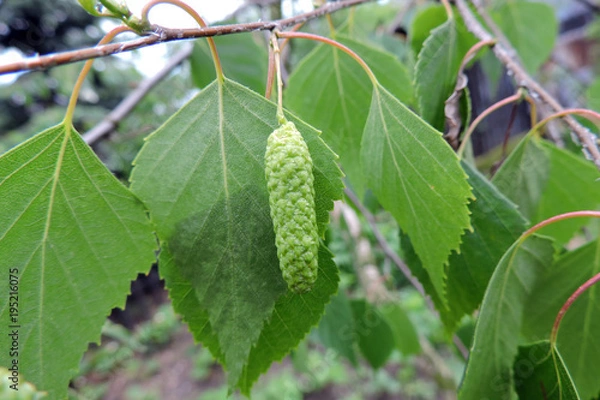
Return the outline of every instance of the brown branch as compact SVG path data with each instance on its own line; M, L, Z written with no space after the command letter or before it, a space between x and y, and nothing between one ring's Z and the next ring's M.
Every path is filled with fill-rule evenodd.
M536 81L532 78L516 60L510 55L515 51L498 42L493 48L494 53L498 59L513 75L518 85L527 89L534 98L539 98L542 103L546 105L554 112L560 112L564 110L561 104ZM600 151L589 131L580 124L571 116L565 116L563 120L577 136L582 145L589 153L598 169L600 169ZM456 0L455 3L468 29L481 40L490 40L495 39L485 29L473 14L465 0Z
M155 75L141 82L127 97L123 99L115 109L111 112L97 125L89 131L84 134L83 138L86 143L90 145L94 143L115 130L121 120L125 118L145 96L145 95L161 81L177 66L182 63L185 59L189 57L192 51L192 46L189 47L175 54L161 70Z
M0 66L0 75L14 72L47 69L55 66L130 51L140 48L166 42L205 37L209 37L253 31L280 29L310 20L342 9L369 2L374 0L346 0L344 1L332 2L312 11L292 17L275 21L257 22L238 24L215 26L193 29L171 29L152 24L151 31L144 33L148 36L125 42L110 44L38 57Z

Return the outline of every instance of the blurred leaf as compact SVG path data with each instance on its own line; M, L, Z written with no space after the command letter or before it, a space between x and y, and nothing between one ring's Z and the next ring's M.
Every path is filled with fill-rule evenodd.
M539 2L519 1L508 1L490 13L491 17L498 25L500 29L516 50L524 66L529 73L534 74L548 58L553 50L558 31L558 23L555 13L554 8L550 5Z
M548 154L550 161L550 169L549 178L531 223L536 223L559 214L573 211L586 210L597 210L600 203L600 173L593 163L581 157L543 140L540 145ZM538 233L556 238L558 243L566 243L575 233L589 222L589 218L575 218L545 227Z
M442 303L446 304L444 283L445 279L444 266L452 250L458 249L463 231L470 228L469 214L467 204L472 195L466 176L455 154L438 132L408 109L383 87L375 87L371 107L362 140L361 160L369 186L380 202L394 217L402 228L410 237L416 252L429 276Z
M331 302L325 307L325 314L321 320L318 327L318 334L320 339L324 346L334 349L336 352L345 357L354 365L356 365L356 357L354 347L355 339L354 334L355 328L354 319L348 298L343 292L339 292L337 295L331 298Z
M587 87L586 93L587 103L589 108L594 110L600 113L600 79L596 78L588 88Z
M261 94L265 93L268 64L267 44L258 42L253 34L247 33L246 34L217 36L213 38L217 47L225 76ZM216 79L215 67L207 40L196 40L190 60L192 80L198 88L203 88Z
M550 175L550 160L547 152L539 143L539 139L528 134L519 144L502 165L493 177L492 182L502 193L512 201L519 206L519 211L528 219L532 221Z
M530 135L523 140L498 171L493 179L494 184L508 197L518 205L523 213L533 224L562 213L573 211L597 209L600 204L600 175L593 163ZM554 237L559 245L567 242L575 232L587 223L590 219L576 218L543 228L540 233Z
M323 138L339 154L342 166L356 193L362 196L366 185L359 159L360 144L367 116L364 110L368 109L372 94L372 86L367 75L356 61L338 49L328 45L321 45L308 55L292 73L285 93L286 105L309 123L323 131ZM405 102L412 103L412 86L408 72L402 64L392 55L343 36L337 36L336 39L356 52L367 62L383 85Z
M386 321L377 310L363 299L351 301L351 306L355 321L355 332L360 350L369 363L373 368L377 369L383 366L396 346L394 333Z
M432 30L445 23L448 19L447 14L443 5L436 5L420 9L413 19L411 25L409 33L411 47L415 55L417 55L421 52L424 42L430 35Z
M51 398L66 397L68 383L78 368L79 362L89 343L99 341L101 329L112 308L124 306L131 282L140 273L147 272L155 259L156 242L143 204L115 179L73 128L61 124L46 130L0 157L0 257L8 283L9 273L18 283L18 315L9 305L8 292L0 298L0 319L7 325L17 325L19 339L19 372L39 388L48 392ZM6 333L0 336L0 345L5 349L11 348L11 337ZM0 365L12 365L8 350L0 353Z
M600 272L600 240L597 239L586 245L562 255L540 280L525 307L526 319L524 318L523 333L526 338L533 341L548 338L557 314L565 302L578 287L590 278ZM600 341L598 337L600 330L600 287L594 285L581 295L573 304L563 318L558 335L557 346L582 398L587 399L597 395L600 390L597 369L597 362L600 357Z
M352 17L347 19L346 23L339 27L337 31L349 35L358 40L363 40L367 38L375 32L388 29L393 22L400 10L399 3L383 3L375 2L373 3L367 3L349 10L343 10ZM343 14L337 12L334 14Z
M459 394L459 400L473 399L478 400L486 398L502 400L513 398L513 363L518 351L519 337L525 306L537 281L552 263L553 253L553 246L551 241L543 237L531 236L521 244L518 240L504 255L493 274L483 300L476 327L472 348Z
M276 355L288 353L318 321L330 296L335 292L337 285L336 269L326 252L321 251L319 263L322 271L314 291L299 297L288 292L279 269L264 173L264 155L267 137L277 126L276 105L237 83L227 79L208 86L150 136L136 160L132 178L132 189L148 206L162 245L161 268L176 309L190 325L197 340L206 341L213 354L222 354L229 373L230 387L240 385L243 370L251 363L264 362L268 368ZM327 225L333 200L341 197L342 183L334 155L311 127L290 116L306 140L314 163L317 221L321 237ZM279 307L296 319L296 326L279 346L270 341L273 350L260 352L252 362L252 348L264 348L257 343L276 326L285 333L285 326L280 326Z
M421 349L417 332L412 322L402 307L397 303L386 303L379 307L378 310L389 325L394 335L394 339L396 348L405 355L416 354L420 353Z

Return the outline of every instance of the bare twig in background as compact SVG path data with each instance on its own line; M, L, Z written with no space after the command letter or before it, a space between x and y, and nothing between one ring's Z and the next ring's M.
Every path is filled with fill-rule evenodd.
M366 219L370 226L376 239L386 256L394 262L394 263L423 297L427 299L427 295L421 283L415 278L407 265L402 260L394 250L390 247L385 238L378 229L375 218L362 204L354 192L345 187L344 191L346 195Z
M126 97L120 102L118 106L103 119L99 124L89 131L82 135L85 142L90 145L114 131L121 120L125 118L145 96L146 94L160 82L176 67L189 57L192 51L192 45L175 54L161 70L155 75L143 81Z
M525 71L523 67L513 58L511 54L515 50L507 49L504 44L498 43L493 48L494 53L499 60L513 75L518 85L527 89L533 98L539 98L542 103L546 105L554 112L559 112L564 110L560 103L551 95ZM571 116L565 116L563 119L577 136L583 147L589 154L598 169L600 169L600 151L589 131L580 124ZM468 29L477 37L481 40L490 40L494 39L485 29L475 17L465 0L456 0L455 3Z
M45 69L59 65L125 52L161 43L204 37L208 37L254 31L280 29L298 24L342 9L369 2L374 0L344 0L346 1L331 2L315 10L289 18L273 21L247 23L217 26L211 26L206 28L186 29L172 29L152 24L151 31L145 32L148 36L125 42L108 44L100 46L38 57L0 66L0 75L14 72Z
M367 221L379 245L384 253L398 268L417 291L423 296L431 311L437 314L437 312L433 303L425 291L422 285L412 274L409 268L398 255L390 246L387 241L378 228L374 215L366 209L354 192L345 187L344 192L349 199L358 209ZM453 338L453 342L466 361L470 352L458 336L454 335Z

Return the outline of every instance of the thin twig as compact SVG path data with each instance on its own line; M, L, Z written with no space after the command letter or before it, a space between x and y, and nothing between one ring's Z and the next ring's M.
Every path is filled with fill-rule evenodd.
M96 142L103 137L109 134L115 130L121 120L125 118L145 96L151 90L171 72L176 67L189 57L192 51L192 45L175 54L161 70L155 75L141 82L127 97L123 99L115 109L111 112L97 125L92 129L84 134L83 138L86 143L90 145Z
M392 249L383 235L378 228L374 215L367 210L353 191L345 187L344 192L348 198L366 219L379 245L386 256L393 262L406 278L425 300L432 312L437 314L435 306L422 285L412 274L409 267L405 264L396 252ZM466 361L470 352L458 336L454 334L453 341L459 351Z
M56 66L94 58L103 57L114 54L130 51L144 47L166 42L205 37L209 37L255 31L280 29L313 19L346 8L373 1L374 0L344 0L346 1L330 2L315 10L289 18L273 21L257 22L216 26L212 26L204 28L188 29L175 29L167 28L157 25L152 25L150 31L146 32L147 36L126 42L110 44L38 57L0 66L0 75L14 72L46 69Z
M512 72L518 85L527 89L533 98L537 97L554 112L560 112L564 110L560 103L526 72L522 66L511 56L511 50L506 48L502 43L498 43L492 48L499 61L503 63L508 70ZM577 136L583 146L591 156L597 168L600 169L600 150L586 128L581 125L572 116L565 116L563 119ZM493 38L475 17L465 0L456 0L455 3L468 29L481 40L491 40Z
M397 266L407 279L417 290L424 298L428 298L426 292L420 282L415 278L407 265L402 260L394 250L390 247L385 238L378 229L374 215L369 212L362 204L354 192L345 187L344 191L346 195L364 216L369 224L378 243L387 257Z

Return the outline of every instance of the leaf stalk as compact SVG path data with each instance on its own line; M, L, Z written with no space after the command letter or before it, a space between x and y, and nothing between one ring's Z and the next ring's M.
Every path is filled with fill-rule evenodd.
M318 35L302 32L277 32L277 36L281 38L298 38L307 39L324 43L328 44L337 48L343 51L354 59L364 70L375 87L378 87L379 85L378 81L370 67L366 63L359 55L352 50L346 46L332 39L328 38Z
M208 27L205 21L191 6L180 0L152 0L143 7L141 14L143 23L148 23L148 15L152 7L162 3L174 5L182 9L190 15L198 24L203 29ZM217 79L221 84L224 79L224 75L222 67L215 43L212 37L207 36L207 39L213 60L215 67Z
M77 101L84 81L92 66L94 59L89 59L84 65L79 75L75 84L67 107L65 117L62 121L68 131L72 125L73 116ZM110 31L100 40L99 45L107 43L111 41L119 34L124 32L133 31L130 27L123 25L115 28Z

